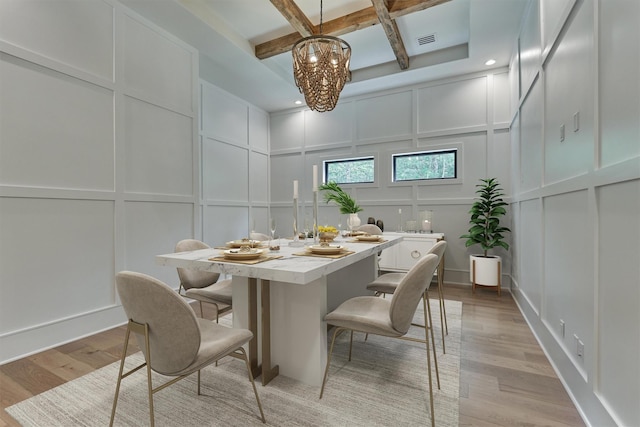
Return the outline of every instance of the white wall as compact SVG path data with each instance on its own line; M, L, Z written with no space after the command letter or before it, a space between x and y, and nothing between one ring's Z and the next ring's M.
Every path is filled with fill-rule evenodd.
M128 269L150 274L176 286L176 271L156 266L153 255L173 251L176 240L200 234L197 126L198 96L198 52L113 1L52 2L3 0L0 4L0 356L2 362L114 326L125 320L115 292L114 277L117 271Z
M447 79L399 89L341 100L334 111L319 114L304 108L271 114L271 206L275 217L291 229L292 181L296 179L300 182L301 215L312 218L312 165L317 164L321 167L323 160L356 156L373 155L376 160L376 178L373 184L343 185L365 210L359 214L363 221L370 217L383 220L387 231L395 231L400 221L397 209L402 209L402 222L417 218L420 210L434 211L434 232L444 232L448 241L445 278L448 282L469 283L469 266L468 255L479 248L467 249L459 236L468 231L468 211L475 195L477 179L494 176L499 179L505 191L510 192L510 84L507 69L495 69L487 72ZM391 155L396 153L445 148L459 148L459 177L455 180L444 182L391 182ZM319 222L336 225L340 222L346 227L346 217L340 218L338 207L320 202ZM505 275L510 269L509 254L499 249L497 253L505 257ZM504 287L509 284L508 275L504 279ZM505 226L511 221L506 217Z
M522 310L585 419L593 426L640 426L640 369L637 361L640 350L640 130L640 31L640 4L634 0L541 0L531 2L521 30L519 56L514 57L511 69L512 81L517 81L516 74L521 77L515 104L512 127L514 180L513 190L514 236L512 290ZM565 128L564 140L559 136L562 124ZM577 354L580 342L584 347L583 355Z
M212 246L223 245L226 241L247 237L252 229L264 233L268 231L269 165L269 117L267 113L243 101L202 79L201 84L201 125L200 134L202 158L202 182L203 240Z
M0 363L123 323L123 315L114 287L115 272L126 269L148 273L177 288L177 272L155 264L154 255L173 251L177 240L194 237L216 245L248 234L250 227L266 232L269 212L269 114L206 82L210 70L199 70L197 51L113 0L88 0L81 2L52 2L4 0L0 3L0 255Z

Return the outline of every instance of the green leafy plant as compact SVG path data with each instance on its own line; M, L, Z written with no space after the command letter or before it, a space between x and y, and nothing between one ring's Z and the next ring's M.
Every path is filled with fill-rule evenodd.
M509 228L500 226L500 218L506 214L505 206L508 204L502 200L503 193L499 183L496 178L480 179L483 184L477 184L478 189L476 190L477 198L469 212L471 216L469 223L471 226L467 234L460 236L460 238L467 239L465 246L468 247L478 243L484 251L484 257L487 257L488 251L498 246L508 250L509 246L504 240L504 232L510 232Z
M363 210L350 195L343 190L337 183L331 181L321 185L318 189L325 191L324 196L325 203L334 202L340 207L340 213L345 214L357 213Z

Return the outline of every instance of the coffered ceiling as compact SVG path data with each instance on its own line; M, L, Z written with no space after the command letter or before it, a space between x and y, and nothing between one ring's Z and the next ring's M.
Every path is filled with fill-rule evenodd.
M515 47L520 21L528 0L323 0L323 34L337 35L352 46L352 80L344 88L341 98L485 69L488 58L497 60L493 67L506 66ZM293 81L290 47L301 37L320 33L320 0L121 0L121 2L200 50L200 74L211 82L267 111L276 111L295 107L294 100L303 99Z

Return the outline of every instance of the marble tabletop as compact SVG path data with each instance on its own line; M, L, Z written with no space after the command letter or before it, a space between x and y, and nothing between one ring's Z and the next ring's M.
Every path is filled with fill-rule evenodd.
M216 272L223 274L234 275L304 285L343 268L377 253L402 241L403 237L395 235L384 235L381 243L359 242L353 242L347 238L332 243L343 245L349 251L353 251L354 253L338 259L295 255L293 254L306 252L304 247L288 247L289 240L280 239L280 250L272 252L266 249L267 255L277 255L282 257L252 265L208 260L211 258L222 255L223 250L214 248L185 252L156 255L156 261L159 265Z

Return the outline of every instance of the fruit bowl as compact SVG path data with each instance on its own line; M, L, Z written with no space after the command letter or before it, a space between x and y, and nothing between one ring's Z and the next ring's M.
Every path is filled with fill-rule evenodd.
M338 235L338 233L336 232L321 232L323 231L319 232L319 237L320 241L329 242L333 241Z

